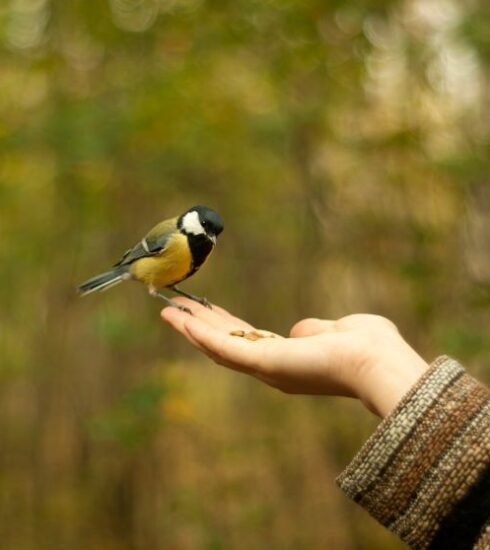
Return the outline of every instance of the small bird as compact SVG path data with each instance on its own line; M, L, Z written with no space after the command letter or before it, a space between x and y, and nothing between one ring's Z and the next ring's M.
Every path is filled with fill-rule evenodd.
M193 206L178 217L162 221L152 228L142 240L125 252L119 262L115 264L111 270L95 276L81 284L78 289L82 296L97 291L103 291L125 280L135 279L147 285L150 295L161 298L170 305L192 314L190 309L175 302L159 292L161 288L166 288L200 303L207 307L211 307L207 299L195 296L179 289L176 285L194 274L205 262L216 245L217 238L224 228L223 221L220 215L210 208L203 206Z

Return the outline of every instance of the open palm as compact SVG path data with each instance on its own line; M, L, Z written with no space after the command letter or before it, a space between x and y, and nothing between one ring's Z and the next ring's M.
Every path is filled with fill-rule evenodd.
M195 346L219 364L250 375L284 392L294 394L339 395L359 398L371 410L382 417L389 413L427 367L427 363L405 342L392 322L380 316L364 314L349 315L338 320L305 319L293 325L288 338L276 335L253 340L230 334L239 331L257 331L255 327L215 305L210 309L183 298L178 301L192 309L193 316L169 306L162 311L162 318L181 333ZM271 334L264 331L265 336Z

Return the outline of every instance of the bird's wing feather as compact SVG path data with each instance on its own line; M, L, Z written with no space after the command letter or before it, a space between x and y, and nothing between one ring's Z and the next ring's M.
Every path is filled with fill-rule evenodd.
M157 255L163 251L170 237L176 229L176 218L172 219L166 220L158 224L153 228L149 232L145 237L132 248L127 250L119 261L115 266L121 266L128 265L141 258L153 256Z

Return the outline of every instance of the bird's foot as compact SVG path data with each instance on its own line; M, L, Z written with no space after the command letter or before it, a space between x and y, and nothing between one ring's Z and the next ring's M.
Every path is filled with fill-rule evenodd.
M204 297L195 296L195 295L188 293L182 290L175 286L169 286L168 288L180 295L188 298L199 303L205 307L212 310L212 306L208 299Z
M191 315L193 315L193 313L191 309L187 307L170 300L169 303L172 307L175 307L181 311Z
M205 307L209 309L212 309L212 305L206 297L196 297L195 300L196 301Z
M189 308L172 300L160 293L153 289L149 291L150 295L154 297L157 297L165 301L169 306L174 307L183 312L193 315L192 310Z

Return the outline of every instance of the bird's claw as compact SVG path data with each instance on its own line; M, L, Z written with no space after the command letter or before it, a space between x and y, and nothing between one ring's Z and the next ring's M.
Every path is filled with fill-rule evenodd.
M189 299L196 302L209 309L212 309L212 306L208 299L204 297L200 297L181 290L181 289L174 285L174 286L167 287L169 288L176 293Z
M210 301L206 298L204 297L202 297L197 300L200 304L209 309L212 309L212 305Z
M166 302L169 306L174 307L183 312L193 315L192 310L189 308L168 298L164 295L160 293L153 289L150 289L150 295L154 297L157 297L161 299Z

